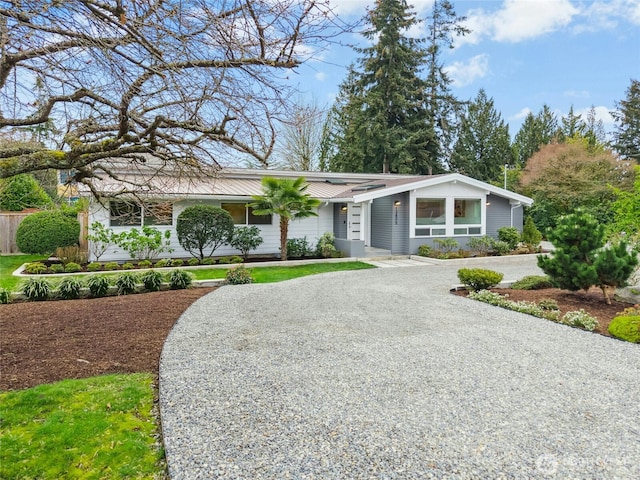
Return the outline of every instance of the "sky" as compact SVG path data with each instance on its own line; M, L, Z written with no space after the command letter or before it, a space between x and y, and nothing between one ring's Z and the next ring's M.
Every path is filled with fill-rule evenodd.
M613 129L614 123L609 111L615 110L615 102L624 100L632 79L640 80L640 0L452 0L456 13L467 18L465 24L472 33L456 40L454 49L444 51L441 58L453 82L451 91L459 100L471 100L482 88L494 101L496 110L509 125L511 136L515 136L528 112L537 114L546 103L559 118L567 113L572 105L576 114L585 114L592 106L608 132ZM347 72L347 67L359 57L350 47L331 44L326 49L317 51L300 67L292 80L297 81L303 101L331 105ZM374 4L374 0L330 0L333 9L345 22L361 18ZM433 4L433 0L408 0L419 18L425 18ZM365 45L363 37L355 34L343 34L339 39L341 43ZM412 30L411 35L419 37L425 26Z

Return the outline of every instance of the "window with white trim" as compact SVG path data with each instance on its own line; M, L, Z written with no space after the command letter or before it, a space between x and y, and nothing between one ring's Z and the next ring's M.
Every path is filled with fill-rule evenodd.
M477 235L481 234L482 228L481 222L482 214L482 201L479 199L454 199L454 235Z
M152 202L142 205L136 202L124 200L113 200L109 202L110 216L110 226L139 226L146 225L169 226L173 224L173 204L169 202Z
M446 235L446 199L442 198L437 199L419 198L416 201L416 223L415 236L442 236Z
M272 215L256 215L253 208L243 203L222 203L221 208L229 212L233 219L235 225L272 225Z

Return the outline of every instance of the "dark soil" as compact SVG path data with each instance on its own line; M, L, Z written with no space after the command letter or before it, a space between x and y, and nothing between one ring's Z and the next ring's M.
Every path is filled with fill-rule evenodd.
M22 389L70 378L82 378L111 373L149 372L157 374L160 355L163 344L172 326L189 305L205 294L211 292L214 288L191 288L193 289L166 291L133 295L78 300L14 303L0 306L0 390Z
M189 289L93 299L41 302L26 302L0 305L0 390L16 390L69 378L81 378L111 373L150 372L157 375L162 346L172 326L188 306L214 288L194 288ZM568 292L557 289L532 290L497 290L500 294L508 294L510 299L536 301L551 298L557 301L563 314L568 311L583 309L600 320L600 333L608 336L607 327L616 314L631 305L614 301L612 305L606 305L600 289L593 289L588 292ZM467 292L456 292L463 296Z

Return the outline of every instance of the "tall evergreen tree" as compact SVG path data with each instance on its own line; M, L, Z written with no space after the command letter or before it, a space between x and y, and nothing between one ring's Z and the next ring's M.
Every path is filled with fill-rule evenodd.
M631 84L626 92L626 99L616 103L617 110L612 113L616 122L616 129L614 133L614 143L615 148L623 157L633 159L640 164L640 81L632 79Z
M559 132L559 139L562 143L571 138L583 137L587 128L587 126L581 115L575 115L573 105L571 105L568 115L561 118L561 124Z
M459 135L452 154L451 166L459 172L477 179L488 182L500 180L505 164L512 164L513 160L510 137L508 127L495 109L493 99L487 97L486 93L482 88L475 99L468 105L466 113L462 120Z
M551 110L549 106L545 104L540 112L535 116L530 112L516 135L514 142L514 154L516 158L517 165L521 167L525 165L528 159L539 150L541 145L549 144L554 139L558 137L559 131L557 117Z
M331 133L336 150L329 162L330 171L372 172L429 173L443 170L436 157L437 149L432 120L426 107L425 96L425 83L420 77L420 68L426 59L421 40L406 37L405 32L418 23L405 0L378 0L367 18L368 27L363 34L373 45L357 49L361 57L350 69L347 77L340 87L340 92L331 113L334 128Z
M435 0L430 14L426 19L428 24L427 69L427 101L433 128L438 140L438 149L437 154L441 163L449 165L452 150L463 109L463 105L451 92L449 87L452 82L444 69L440 56L443 50L454 48L454 41L455 37L467 35L471 31L462 25L466 18L457 16L452 3L448 0Z

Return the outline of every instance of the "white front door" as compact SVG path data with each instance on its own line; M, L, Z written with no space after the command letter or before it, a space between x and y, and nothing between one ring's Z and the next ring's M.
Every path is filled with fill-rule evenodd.
M361 204L348 203L347 220L347 238L350 240L358 240L362 239L361 232L362 226L362 209Z

